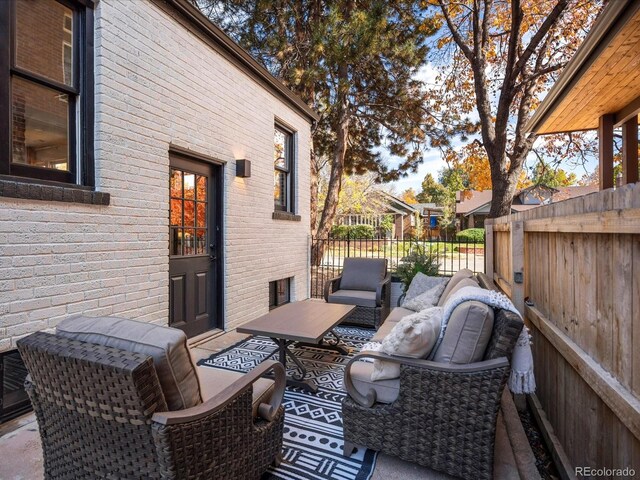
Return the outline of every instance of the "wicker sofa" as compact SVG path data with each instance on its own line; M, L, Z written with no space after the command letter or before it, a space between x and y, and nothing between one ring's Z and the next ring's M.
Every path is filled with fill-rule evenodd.
M345 323L368 326L377 328L379 324L383 322L389 313L390 307L390 290L391 274L387 272L387 259L381 258L368 258L348 257L344 259L342 275L326 281L324 289L324 298L326 302L355 305L356 309L345 321Z
M484 312L493 318L487 344L480 360L466 364L452 363L451 355L458 355L443 343L444 352L435 352L434 360L418 359L387 355L380 352L362 352L354 357L346 367L344 382L347 393L342 406L344 431L344 454L350 456L355 446L361 446L382 452L462 478L492 479L496 423L502 392L509 374L511 354L523 326L521 319L511 312L500 309L496 311L478 302L464 302L453 311L452 317L466 318L472 310ZM370 379L372 364L361 360L365 358L380 359L400 364L400 379L374 381ZM381 341L399 319L412 312L396 306L374 337L374 341ZM442 296L450 295L463 286L477 284L476 280L465 278L458 287L448 285ZM461 334L450 321L446 334Z
M199 478L258 479L271 463L279 463L281 458L284 412L282 401L285 384L285 370L278 362L265 362L246 374L193 366L184 335L180 330L107 317L91 319L85 317L61 324L56 335L40 332L19 340L18 347L29 372L26 385L38 422L41 435L46 479L116 478L139 479L194 479ZM269 371L275 375L275 380L260 378Z

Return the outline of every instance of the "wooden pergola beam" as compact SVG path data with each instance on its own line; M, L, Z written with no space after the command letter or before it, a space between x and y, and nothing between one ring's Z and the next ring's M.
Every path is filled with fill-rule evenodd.
M626 121L622 126L622 164L623 184L634 183L638 181L638 117L636 114Z
M639 96L615 114L615 118L614 127L616 128L621 126L633 117L637 117L640 112L640 96Z
M614 184L613 173L613 150L614 144L613 135L615 114L603 114L599 119L598 135L599 145L599 182L600 190L604 190L609 188L613 188Z

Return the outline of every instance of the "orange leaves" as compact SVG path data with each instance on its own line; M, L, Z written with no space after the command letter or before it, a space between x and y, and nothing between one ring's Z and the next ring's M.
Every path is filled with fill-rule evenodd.
M492 189L491 175L488 157L484 148L478 141L474 141L461 148L459 153L452 149L448 150L445 155L445 160L453 169L459 169L465 173L469 181L468 189L480 191Z
M402 201L410 205L417 204L418 202L416 198L416 194L412 187L402 192L401 197L400 197Z

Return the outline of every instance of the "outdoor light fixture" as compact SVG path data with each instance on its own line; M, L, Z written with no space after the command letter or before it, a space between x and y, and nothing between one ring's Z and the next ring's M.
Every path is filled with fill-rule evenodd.
M236 162L236 177L247 178L251 176L251 161L244 159L237 159Z

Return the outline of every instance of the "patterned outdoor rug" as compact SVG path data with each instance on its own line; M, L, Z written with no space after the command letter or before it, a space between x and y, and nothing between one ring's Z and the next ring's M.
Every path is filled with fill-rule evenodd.
M287 387L284 398L285 416L283 461L277 469L271 467L262 479L323 479L368 480L373 472L377 455L375 451L358 449L350 458L342 456L343 436L341 409L341 400L345 395L342 382L344 368L350 357L342 356L336 352L308 347L297 347L296 354L308 369L308 377L313 378L320 387L316 395L297 388ZM275 343L265 337L252 337L197 364L236 371L247 372L269 357L276 349ZM354 327L337 327L336 331L346 345L356 351L373 336L373 330ZM289 370L294 372L295 366L289 361Z

